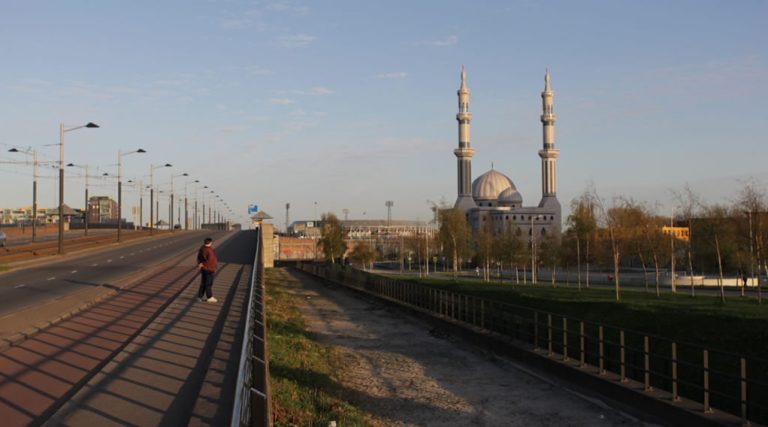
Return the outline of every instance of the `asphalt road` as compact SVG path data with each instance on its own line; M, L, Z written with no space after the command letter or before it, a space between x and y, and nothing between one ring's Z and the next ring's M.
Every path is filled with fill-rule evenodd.
M206 235L216 238L224 232L195 231L141 241L128 243L124 246L105 245L104 250L86 255L16 271L0 274L0 317L49 300L76 292L87 287L110 285L119 279L141 272L165 259L187 252L192 257Z

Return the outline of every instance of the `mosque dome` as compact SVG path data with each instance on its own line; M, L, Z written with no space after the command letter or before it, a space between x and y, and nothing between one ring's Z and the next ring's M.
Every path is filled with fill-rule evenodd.
M472 195L475 200L491 200L496 201L502 192L510 188L516 190L514 185L510 179L503 174L492 169L473 181L472 186Z
M513 185L505 190L499 195L498 200L499 204L503 206L516 205L521 206L523 202L522 196L516 189Z

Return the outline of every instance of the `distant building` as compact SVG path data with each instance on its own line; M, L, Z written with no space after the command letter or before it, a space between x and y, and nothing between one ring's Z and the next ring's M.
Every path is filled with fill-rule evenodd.
M106 196L94 196L89 198L88 222L92 224L99 223L116 223L118 219L118 205L114 200Z
M345 240L397 240L410 237L423 236L426 232L431 238L438 231L433 224L422 221L400 220L382 220L372 219L370 220L340 220ZM288 228L288 235L303 238L319 238L322 233L322 221L294 221Z
M662 226L662 233L666 235L670 235L674 237L678 240L687 242L690 236L688 227L678 227Z

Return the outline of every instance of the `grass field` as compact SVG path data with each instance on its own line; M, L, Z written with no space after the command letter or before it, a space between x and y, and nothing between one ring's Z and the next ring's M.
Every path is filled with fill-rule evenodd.
M561 286L553 289L549 283L534 285L512 285L438 279L424 279L414 278L409 280L429 286L522 306L634 331L661 336L680 342L685 342L740 353L746 356L768 359L768 299L760 306L754 298L730 297L723 305L718 297L699 295L692 297L688 294L664 294L657 298L653 292L647 293L641 290L627 290L622 292L622 302L616 302L614 291L609 289L584 289L568 288Z
M282 269L268 269L267 274L267 321L270 380L275 426L328 426L330 421L336 421L338 426L369 426L366 415L344 400L343 389L336 380L336 375L344 370L339 364L333 347L317 343L306 330L297 306L297 297L291 293L291 288L297 288L297 282Z

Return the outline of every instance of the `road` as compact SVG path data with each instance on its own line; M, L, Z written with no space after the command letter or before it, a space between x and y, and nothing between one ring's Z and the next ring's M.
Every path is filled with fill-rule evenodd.
M223 233L200 232L196 231L180 233L138 242L131 242L121 246L105 245L104 250L84 256L78 256L57 262L0 274L0 317L22 309L40 304L48 300L74 293L89 287L110 286L122 278L139 273L163 260L186 251L192 253L201 243L204 236L211 235L215 238Z

